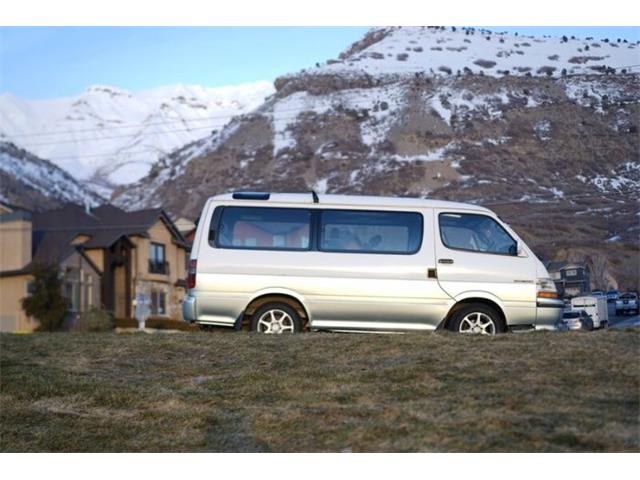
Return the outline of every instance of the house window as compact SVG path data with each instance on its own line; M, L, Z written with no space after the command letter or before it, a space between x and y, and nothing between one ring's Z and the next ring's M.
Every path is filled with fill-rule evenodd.
M166 295L164 291L152 290L151 293L151 315L166 315Z
M94 306L93 301L93 277L90 275L86 275L84 288L85 298L84 302L86 310L90 309Z
M165 247L163 244L155 243L151 243L150 249L149 264L149 272L159 274L168 274L168 265L166 261L165 252Z
M80 270L76 268L67 268L65 275L64 284L65 297L69 300L69 309L74 312L81 311L81 283Z
M577 270L575 269L569 269L565 270L565 276L568 277L576 277L577 275Z

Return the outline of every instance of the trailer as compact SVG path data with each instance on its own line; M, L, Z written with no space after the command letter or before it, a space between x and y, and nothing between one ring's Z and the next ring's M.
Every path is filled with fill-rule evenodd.
M603 328L607 327L609 322L608 314L607 297L585 296L580 297L574 297L571 301L571 309L577 311L584 310L592 319L594 328Z

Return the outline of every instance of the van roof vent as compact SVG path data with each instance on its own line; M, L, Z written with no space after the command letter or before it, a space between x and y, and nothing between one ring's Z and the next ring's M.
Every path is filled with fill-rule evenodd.
M232 196L233 199L242 200L269 200L270 196L270 193L264 192L234 192Z

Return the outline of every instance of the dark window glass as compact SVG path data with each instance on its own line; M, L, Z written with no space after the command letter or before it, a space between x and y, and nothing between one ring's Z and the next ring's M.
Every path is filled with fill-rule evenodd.
M311 214L309 210L301 209L275 208L226 207L222 212L217 239L217 245L221 247L234 248L292 250L308 250L310 245L310 234Z
M441 213L439 217L441 239L444 245L450 248L477 252L512 255L517 255L517 243L506 231L503 227L490 217L485 215L452 213Z
M165 261L165 245L156 243L151 243L151 248L150 257L153 262L161 263Z
M165 247L163 244L155 243L151 243L150 249L149 266L149 272L159 274L168 274L168 265L165 259Z
M384 212L333 210L327 210L321 212L320 243L320 250L340 252L413 254L419 250L422 240L422 215L418 213L406 212Z

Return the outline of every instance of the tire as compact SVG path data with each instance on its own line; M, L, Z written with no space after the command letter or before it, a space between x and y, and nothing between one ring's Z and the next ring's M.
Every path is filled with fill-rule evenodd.
M484 304L470 304L461 308L453 314L450 324L451 330L458 333L476 334L493 335L506 332L505 326L500 315L495 309Z
M302 321L296 310L286 303L276 302L271 302L264 305L254 312L251 318L251 331L268 334L300 333L302 330Z

